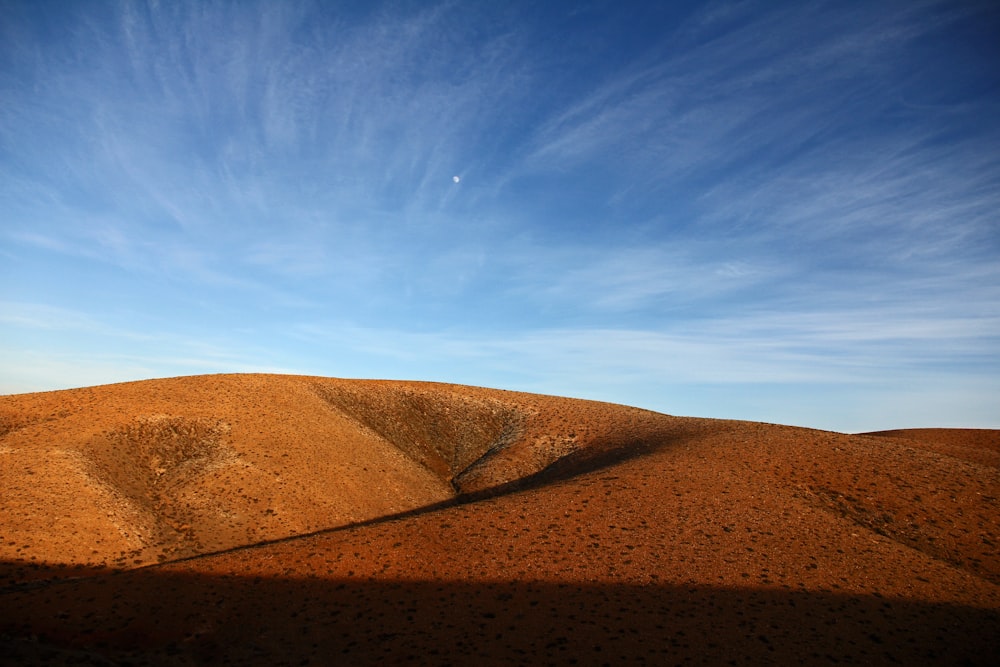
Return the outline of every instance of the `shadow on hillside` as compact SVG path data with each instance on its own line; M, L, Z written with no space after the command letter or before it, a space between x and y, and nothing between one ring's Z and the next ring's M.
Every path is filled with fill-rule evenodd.
M0 560L0 595L4 594L8 588L15 588L26 585L45 585L53 580L72 579L112 573L117 570L107 567L83 565L59 565L45 564L22 560L14 561L6 561Z
M512 582L479 583L301 578L272 579L184 574L152 568L9 590L0 596L0 664L396 664L417 662L427 664L565 664L680 663L745 664L750 663L991 664L1000 650L1000 611L828 593L654 585L645 586Z

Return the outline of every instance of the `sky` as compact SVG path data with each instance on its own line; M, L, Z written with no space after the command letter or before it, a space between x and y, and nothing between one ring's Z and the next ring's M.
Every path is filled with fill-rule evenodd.
M276 372L339 377L431 380L611 401L678 415L755 420L848 432L905 427L1000 427L1000 5L986 1L490 2L0 2L0 394L33 392L159 377L226 372Z

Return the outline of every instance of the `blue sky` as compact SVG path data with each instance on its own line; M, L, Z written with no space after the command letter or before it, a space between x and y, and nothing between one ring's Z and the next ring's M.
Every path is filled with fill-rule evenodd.
M16 393L176 375L254 371L443 381L607 400L674 414L767 421L847 431L916 426L1000 427L1000 11L993 2L634 2L232 2L0 2L0 393Z

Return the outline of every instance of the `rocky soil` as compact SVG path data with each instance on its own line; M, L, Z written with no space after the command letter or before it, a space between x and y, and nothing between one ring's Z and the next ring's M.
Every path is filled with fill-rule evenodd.
M681 664L811 663L991 664L1000 651L1000 431L930 429L851 435L758 423L677 417L603 403L443 384L231 374L160 380L0 398L0 664L401 664Z

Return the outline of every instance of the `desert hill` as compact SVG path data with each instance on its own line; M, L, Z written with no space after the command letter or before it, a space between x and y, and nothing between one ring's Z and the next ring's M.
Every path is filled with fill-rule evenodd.
M74 390L0 397L0 447L4 521L0 560L25 564L15 577L31 577L31 565L54 562L90 567L133 567L333 528L414 510L522 481L560 461L564 465L661 440L677 420L639 409L546 396L431 383L344 380L291 376L217 375L128 383Z
M1000 432L970 430L921 430L849 435L759 423L676 417L604 403L444 384L257 375L222 375L139 382L76 390L0 397L0 592L0 654L15 662L196 664L205 662L315 664L388 662L565 664L807 662L990 664L1000 649L1000 474L997 467Z

